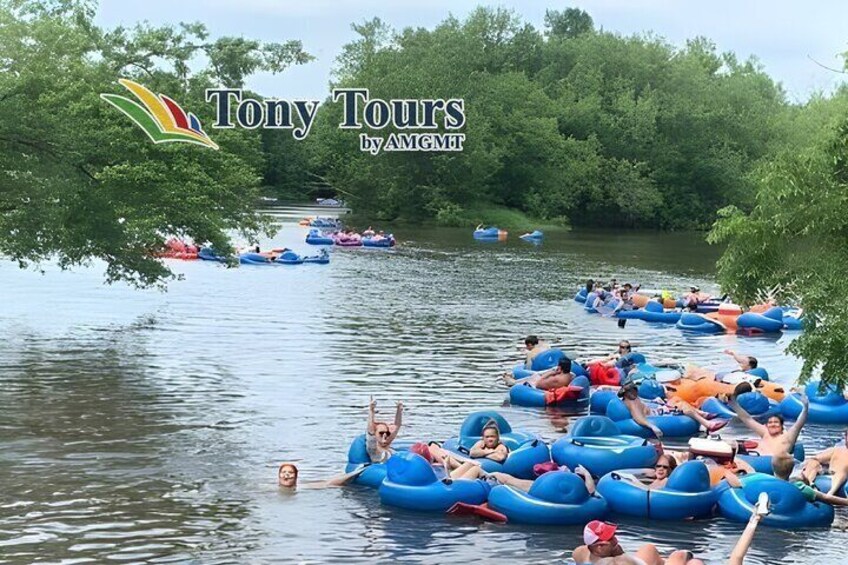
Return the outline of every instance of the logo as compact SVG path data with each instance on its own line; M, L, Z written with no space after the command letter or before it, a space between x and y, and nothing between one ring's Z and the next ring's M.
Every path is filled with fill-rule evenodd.
M143 130L154 143L182 142L202 145L217 150L219 148L202 129L200 122L194 114L185 112L175 101L163 94L157 95L138 83L127 79L119 79L119 83L130 91L144 106L124 96L105 93L99 96L125 114Z

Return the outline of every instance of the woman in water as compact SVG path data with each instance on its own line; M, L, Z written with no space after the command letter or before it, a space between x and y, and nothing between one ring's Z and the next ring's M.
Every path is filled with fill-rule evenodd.
M278 471L278 483L281 488L294 492L297 487L315 489L343 486L361 474L367 467L363 466L355 471L334 477L327 480L310 482L298 485L298 479L299 471L296 464L287 462L280 465Z

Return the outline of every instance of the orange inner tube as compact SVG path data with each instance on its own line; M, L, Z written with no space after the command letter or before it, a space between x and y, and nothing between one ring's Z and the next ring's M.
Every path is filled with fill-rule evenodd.
M732 394L736 386L709 379L695 381L685 378L666 386L667 395L670 399L679 398L696 406L706 397L711 397L720 394ZM776 401L781 401L785 395L785 391L781 385L763 380L755 390Z

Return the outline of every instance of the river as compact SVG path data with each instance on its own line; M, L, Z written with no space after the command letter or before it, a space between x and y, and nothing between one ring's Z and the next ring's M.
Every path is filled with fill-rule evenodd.
M516 360L523 335L535 333L581 357L612 352L619 339L628 339L649 358L672 357L709 365L727 365L726 346L754 355L780 382L793 382L801 364L782 352L793 336L754 338L732 336L687 336L675 329L632 321L622 330L611 320L586 314L570 297L588 276L638 281L645 287L681 289L692 282L711 289L718 250L705 245L700 234L581 231L551 234L540 247L527 244L512 234L506 243L477 243L467 229L396 229L400 244L396 249L333 249L331 264L230 269L204 262L168 261L184 279L170 283L167 292L104 285L102 265L65 272L46 265L44 274L21 270L8 261L0 262L0 562L347 562L547 562L567 559L581 538L581 528L547 528L481 523L471 519L409 513L381 506L375 492L356 487L282 495L275 484L279 461L298 461L304 481L330 476L343 469L348 443L364 430L369 396L378 398L380 413L388 420L398 399L407 405L402 438L443 439L455 435L465 415L475 410L499 408L514 427L530 429L553 441L560 435L540 410L503 406L508 393L496 377ZM678 524L621 519L621 541L631 550L644 541L693 551L709 563L723 563L742 527L720 519ZM821 532L786 532L761 528L747 563L841 562L846 544L845 515L841 510L825 544ZM289 220L310 211L290 208L274 211L284 222L281 232L262 247L286 245L303 251L305 230ZM833 444L838 430L811 426L802 435L808 449ZM734 425L726 435L746 434Z

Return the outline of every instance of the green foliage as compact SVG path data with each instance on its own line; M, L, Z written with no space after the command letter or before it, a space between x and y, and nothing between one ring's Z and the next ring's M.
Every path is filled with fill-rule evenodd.
M756 175L756 200L754 208L747 214L734 207L723 208L709 236L709 242L726 244L727 248L719 263L719 279L723 288L744 303L753 303L761 290L775 288L780 302L797 304L805 310L805 331L791 344L789 351L805 359L801 379L806 380L818 369L825 381L843 385L848 384L848 310L839 298L848 278L848 216L845 211L848 200L848 114L844 89L826 105L820 100L812 100L803 119L821 127L816 137L808 136L809 146L785 152L759 168ZM841 120L832 119L841 113Z
M464 98L467 118L465 150L454 154L382 154L375 157L358 151L358 131L339 131L340 114L336 104L321 108L310 165L346 194L358 212L386 218L441 218L441 222L456 222L454 205L463 209L482 204L514 208L540 218L568 217L572 223L585 225L675 228L707 227L714 219L716 209L732 204L747 210L753 205L753 169L801 134L783 93L754 59L740 64L732 53L720 54L709 40L696 37L680 50L655 37L626 37L595 30L591 16L578 9L546 12L544 34L504 9L478 8L463 21L451 17L431 30L407 28L396 33L377 19L353 27L360 37L345 47L336 64L336 85L369 88L371 96L385 99L432 98Z
M140 286L160 283L171 275L165 266L151 256L167 235L186 237L224 249L230 247L228 234L235 232L250 238L270 225L253 210L264 160L259 133L243 130L217 130L212 133L220 151L184 144L153 145L137 126L99 98L100 93L126 93L116 82L121 77L136 79L155 92L166 92L208 126L213 108L205 102L204 89L222 83L241 84L246 74L259 70L275 71L308 58L297 42L266 45L239 38L220 38L210 43L204 25L195 24L102 31L92 23L94 12L91 2L58 1L48 2L0 2L0 198L0 252L23 264L54 260L64 268L97 258L106 261L108 281L123 279ZM201 52L209 58L209 65L191 73L194 58Z

